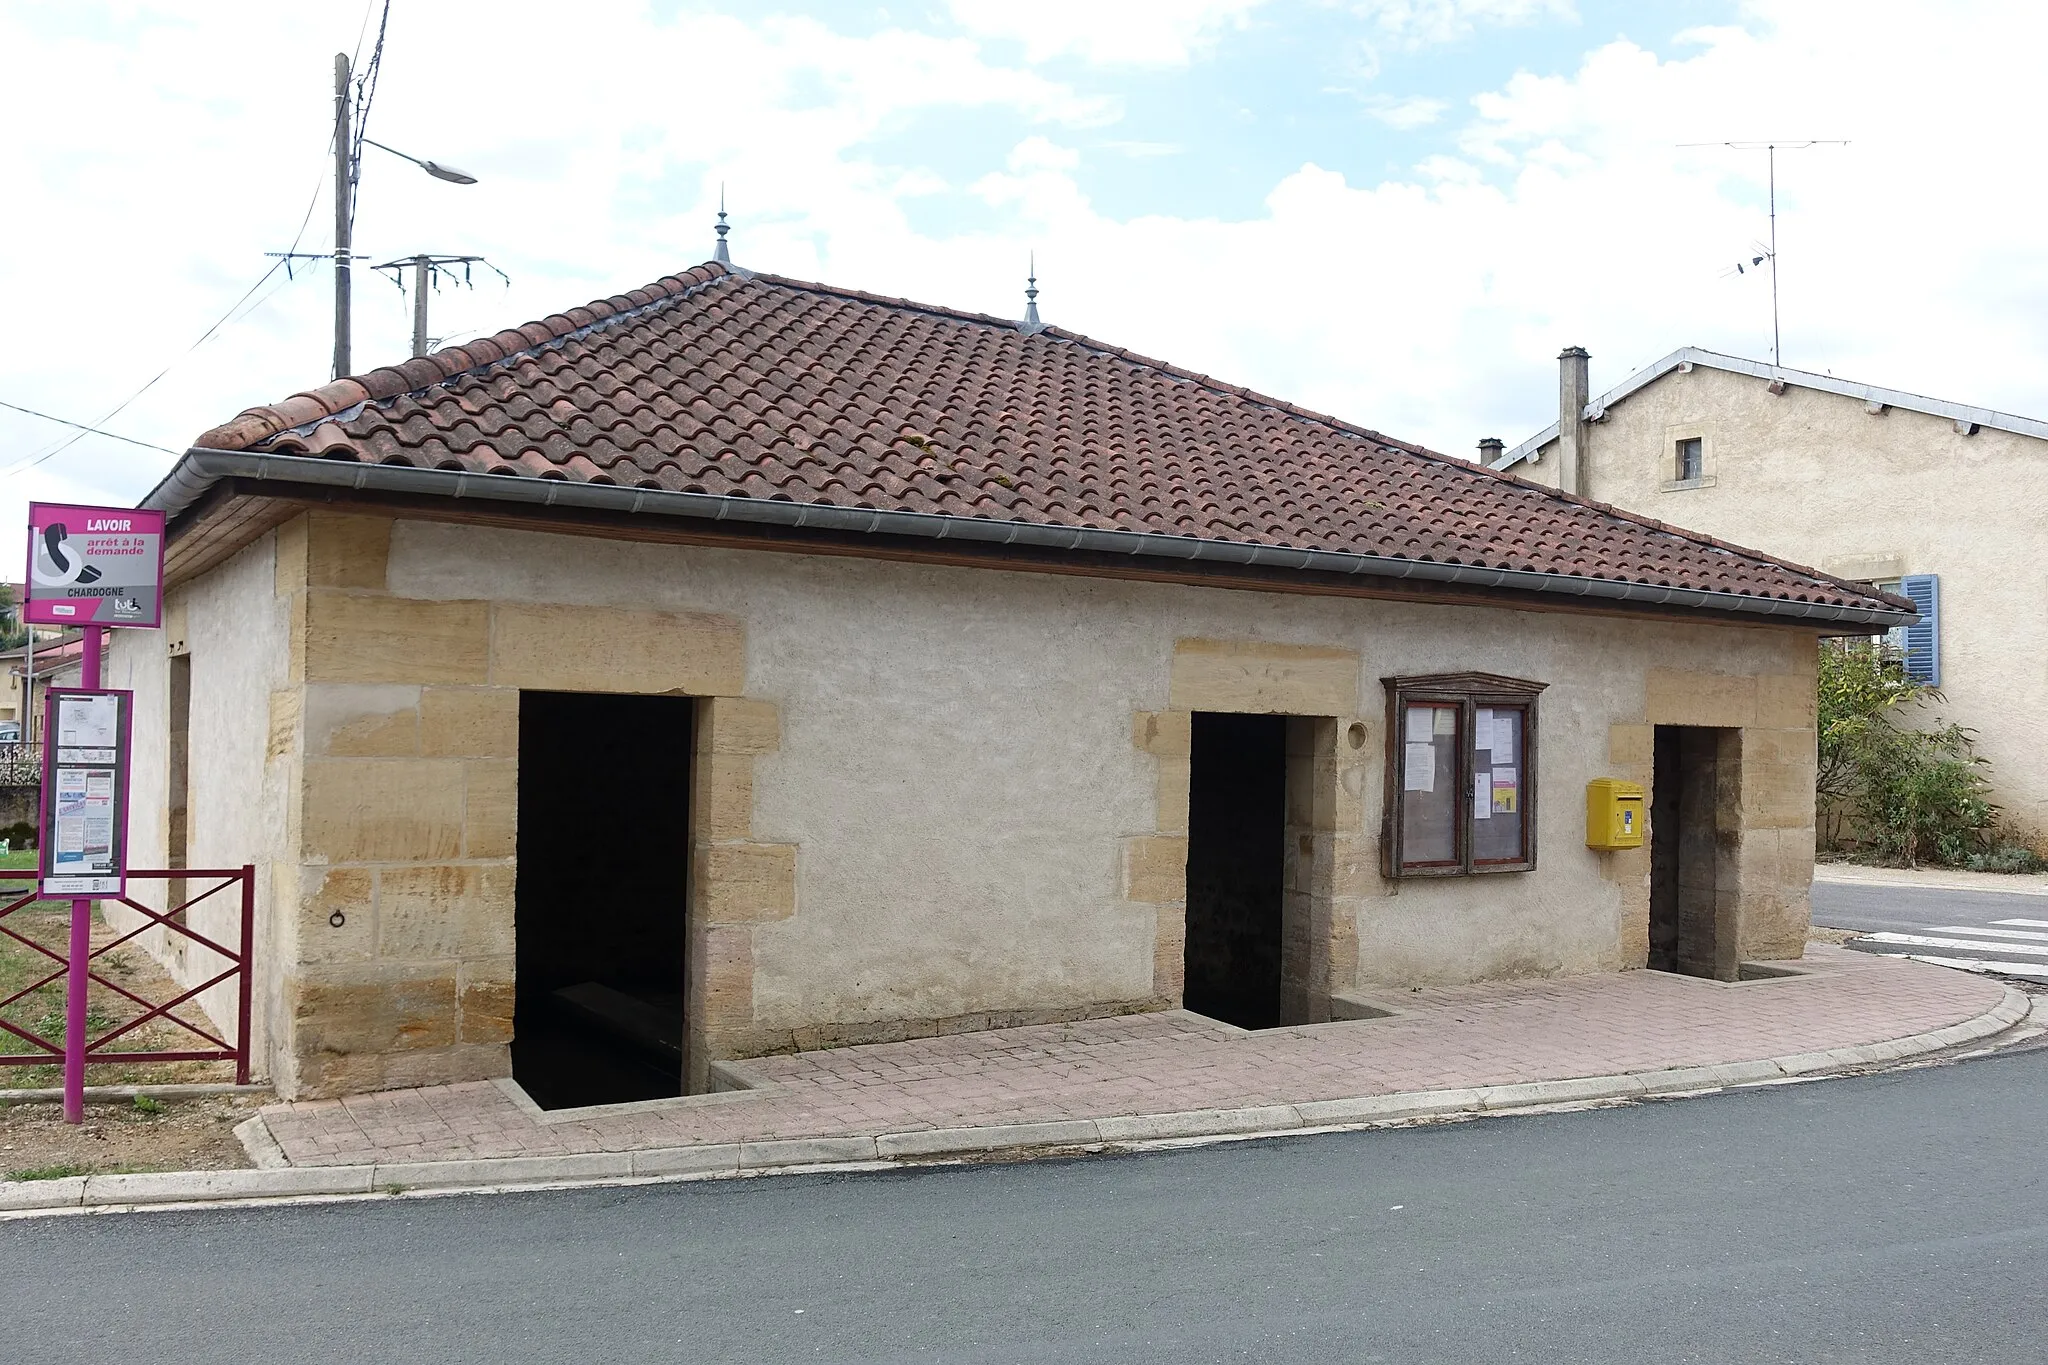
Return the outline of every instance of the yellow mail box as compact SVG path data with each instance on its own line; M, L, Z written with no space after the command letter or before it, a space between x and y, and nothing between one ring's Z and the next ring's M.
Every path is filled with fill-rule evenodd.
M1610 778L1600 778L1589 782L1587 789L1587 845L1595 849L1610 850L1638 848L1643 844L1646 821L1645 792L1641 784Z

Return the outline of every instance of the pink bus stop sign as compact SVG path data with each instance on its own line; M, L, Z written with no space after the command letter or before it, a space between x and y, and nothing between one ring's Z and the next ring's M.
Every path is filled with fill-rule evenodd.
M87 1042L93 894L121 895L126 879L125 802L128 759L127 698L99 690L104 629L108 626L154 628L161 626L164 519L160 511L31 503L24 622L81 628L80 689L49 694L45 774L39 823L44 894L73 894L66 976L63 1089L64 1118L73 1125L82 1122Z
M160 511L34 503L30 504L30 537L23 620L32 624L71 626L120 626L154 628L161 625L164 517Z

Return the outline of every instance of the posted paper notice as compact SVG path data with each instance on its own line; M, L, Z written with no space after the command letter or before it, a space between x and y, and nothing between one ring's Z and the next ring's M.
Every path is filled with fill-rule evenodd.
M1435 792L1435 748L1432 742L1410 742L1405 745L1404 776L1404 790L1428 793Z

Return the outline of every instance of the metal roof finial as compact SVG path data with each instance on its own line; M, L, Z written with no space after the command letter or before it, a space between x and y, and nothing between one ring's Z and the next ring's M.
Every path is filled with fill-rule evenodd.
M1036 301L1039 291L1036 286L1034 249L1029 258L1027 289L1026 288L1027 305L1021 329L1026 334L1036 333L1044 328L1040 318Z
M718 220L715 229L717 236L713 258L714 262L730 266L731 259L726 238L730 228L726 220L727 216L725 205L725 186L721 181Z

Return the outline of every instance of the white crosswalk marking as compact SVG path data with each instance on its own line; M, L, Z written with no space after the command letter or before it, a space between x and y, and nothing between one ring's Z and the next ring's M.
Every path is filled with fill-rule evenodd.
M1991 961L1920 954L1898 953L1885 955L1941 966L1982 973L1994 973L2048 982L2048 964Z
M1863 941L1902 946L1957 949L1999 952L2048 958L2048 945L2037 946L2007 942L1961 939L1922 935L1882 932L1865 936Z
M2048 920L2042 920L2019 918L1994 921L1998 925L2048 929Z
M1933 927L1929 932L1939 934L1968 934L1984 937L2048 942L2048 932L1956 925L1947 925Z

